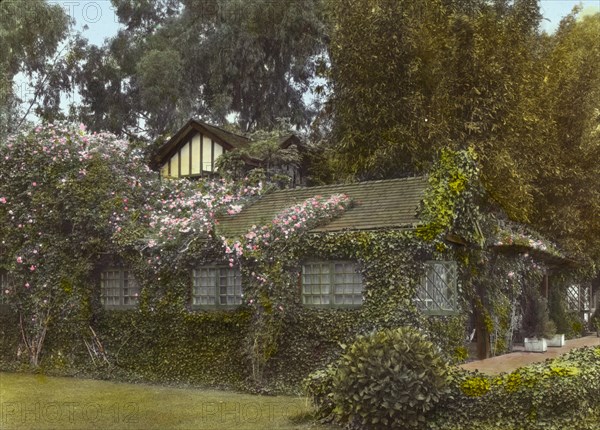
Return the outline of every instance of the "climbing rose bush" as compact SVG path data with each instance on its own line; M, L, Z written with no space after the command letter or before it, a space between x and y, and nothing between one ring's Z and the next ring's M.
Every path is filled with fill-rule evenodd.
M143 209L143 203L152 199L158 186L157 176L148 169L140 151L133 149L127 142L107 133L88 133L83 125L78 127L64 124L49 124L10 136L0 143L0 156L3 166L0 170L0 268L9 272L8 299L19 312L24 352L28 354L31 364L37 365L47 330L53 323L57 324L64 318L82 311L83 297L89 297L90 275L100 255L116 250L112 238L124 225L136 223L149 216Z
M253 225L246 235L237 241L221 237L225 247L225 251L229 256L230 265L233 266L235 260L240 258L246 253L250 257L257 257L262 253L275 245L282 244L291 237L305 232L340 215L350 206L351 200L348 196L341 194L335 194L328 197L317 196L307 199L301 203L286 209L277 214L268 225Z
M301 236L320 224L339 216L351 206L351 198L342 194L335 194L328 197L316 196L284 210L277 214L267 225L253 226L242 238L236 239L221 238L225 252L231 266L239 265L245 276L244 293L245 302L253 312L253 320L250 331L247 336L245 346L246 353L250 360L253 381L259 388L262 382L263 373L267 363L277 350L283 319L290 298L294 293L297 281L292 271L286 270L283 262L292 262L296 260Z
M190 239L197 236L208 236L213 230L217 222L217 217L226 213L231 215L238 213L250 198L260 195L263 189L262 182L255 186L241 185L225 180L214 180L203 182L177 181L166 181L161 190L162 198L155 201L154 206L147 205L150 214L148 247L160 247L186 244L186 238Z

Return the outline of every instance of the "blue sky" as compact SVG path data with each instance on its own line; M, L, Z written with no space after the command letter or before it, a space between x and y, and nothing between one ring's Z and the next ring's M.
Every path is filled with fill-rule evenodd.
M61 5L68 15L75 19L76 23L76 29L83 30L84 25L87 25L88 29L83 31L85 35L91 43L101 45L105 38L115 35L119 27L118 20L111 4L109 0L81 1L76 1L68 0L60 1L52 0L50 3ZM542 0L540 3L542 13L547 20L543 20L542 29L548 32L553 32L557 27L562 17L568 14L574 6L581 3L584 7L584 11L592 13L600 11L600 0ZM425 0L413 0L416 1L427 1Z
M565 16L578 4L582 4L584 8L583 12L588 13L593 13L600 12L600 0L586 0L582 1L568 0L541 0L540 5L541 11L545 19L542 24L542 29L549 33L555 31L561 19Z

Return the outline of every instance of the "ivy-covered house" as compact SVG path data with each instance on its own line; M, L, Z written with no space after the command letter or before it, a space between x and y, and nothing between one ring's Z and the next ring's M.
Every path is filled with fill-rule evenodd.
M429 327L436 338L443 334L436 331L443 326L447 338L443 341L457 357L466 352L467 339L477 339L477 355L481 358L511 350L513 337L522 338L522 297L525 289L535 289L541 299L548 299L551 280L556 275L568 273L576 264L545 239L534 239L527 227L506 220L498 213L479 213L455 206L454 211L463 213L464 219L446 226L434 240L428 235L439 219L427 219L427 205L435 199L435 178L415 177L410 178L275 191L265 196L239 213L221 220L218 233L230 238L243 237L258 226L270 224L281 212L310 198L340 194L349 197L350 207L337 217L319 224L305 232L298 249L270 257L272 262L279 260L297 275L297 291L291 297L303 307L318 309L354 308L362 318L363 330L370 325L393 325L408 321L420 327Z
M169 328L152 327L154 332L164 332L162 337L148 339L148 350L138 343L137 357L153 354L173 329L177 333L186 333L179 341L196 348L190 357L210 356L200 367L208 375L224 364L213 361L213 357L227 357L227 363L235 362L240 375L273 386L295 385L312 370L329 362L354 335L379 328L409 325L424 329L450 359L463 360L469 353L469 340L475 337L479 358L510 351L513 341L522 335L524 292L548 298L551 287L564 294L561 278L574 264L548 242L526 234L526 227L480 211L479 215L456 202L452 209L463 214L462 220L452 215L448 225L426 208L436 199L435 177L408 178L272 191L258 198L236 214L220 216L213 239L201 244L190 259L179 262L176 269L164 272L165 279L134 279L135 266L101 270L101 298L108 327L125 316L112 311L144 309L147 323L163 324L168 314ZM215 333L228 333L226 341L213 339ZM158 355L171 357L163 345ZM162 358L177 368L173 358ZM291 372L288 366L292 359L296 365Z
M238 187L247 200L235 197L218 182L213 183L174 181L173 201L157 198L156 214L140 211L115 239L121 254L96 261L87 286L81 289L82 302L76 318L53 327L47 332L42 363L49 368L109 372L127 378L241 387L251 381L254 386L293 389L312 371L332 361L355 335L386 327L413 326L424 331L448 358L459 361L469 356L469 340L474 329L480 357L507 352L527 321L523 297L549 295L553 290L565 298L571 262L547 241L534 237L522 226L506 221L488 200L465 161L458 154L448 167L433 169L429 176L258 192L248 185ZM17 322L1 326L0 357L13 357L21 343ZM229 208L216 215L212 209L220 205ZM180 152L174 165L181 167Z

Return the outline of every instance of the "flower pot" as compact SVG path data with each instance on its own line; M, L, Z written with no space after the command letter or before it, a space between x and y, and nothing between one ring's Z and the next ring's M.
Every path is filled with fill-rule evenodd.
M542 338L525 338L524 340L525 352L547 352L547 344L546 339Z
M546 339L548 348L549 347L561 347L565 345L565 335L563 334L555 334L554 337L550 338L551 339Z

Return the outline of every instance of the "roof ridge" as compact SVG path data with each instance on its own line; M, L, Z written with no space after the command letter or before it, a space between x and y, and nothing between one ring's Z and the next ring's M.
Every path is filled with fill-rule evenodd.
M245 139L250 141L250 139L246 136L235 133L232 132L215 125L209 123L205 121L193 118L192 118L194 121L204 126L215 128L225 133L238 137Z
M385 179L365 181L361 181L346 183L331 184L315 186L307 186L284 189L276 190L268 194L283 193L305 190L314 190L334 187L347 186L362 186L370 184L374 184L406 181L420 179L426 179L428 175L420 175L418 176L414 176L399 178Z

